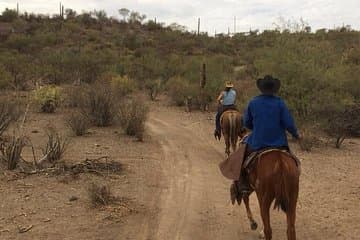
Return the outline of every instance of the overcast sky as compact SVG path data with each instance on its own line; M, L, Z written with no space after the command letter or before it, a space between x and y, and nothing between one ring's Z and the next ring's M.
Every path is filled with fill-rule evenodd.
M313 29L326 28L332 28L335 26L350 25L356 29L360 30L360 0L221 0L114 0L62 0L65 7L74 9L78 12L85 10L87 11L95 9L99 10L103 9L111 16L120 17L117 10L124 7L144 14L150 19L157 18L158 21L168 24L175 22L185 26L190 30L195 30L197 27L197 18L201 17L201 30L211 33L220 32L234 31L234 17L236 17L236 31L247 31L250 29L274 29L274 24L280 16L286 19L293 19L298 20L302 17ZM48 0L0 0L0 10L7 8L16 8L16 3L19 2L21 12L25 11L39 13L58 13L59 5L60 1Z

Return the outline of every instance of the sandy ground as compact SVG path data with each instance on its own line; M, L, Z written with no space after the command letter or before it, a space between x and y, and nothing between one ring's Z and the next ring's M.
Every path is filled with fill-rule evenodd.
M26 177L7 171L0 172L0 239L97 239L101 240L134 239L173 239L196 240L219 239L227 240L258 239L258 232L250 230L244 207L230 205L228 189L231 182L222 177L218 169L218 164L225 156L223 142L216 142L212 136L213 124L213 114L196 112L189 114L178 108L160 106L154 104L147 125L148 134L144 143L136 142L131 138L124 136L118 127L104 128L92 128L85 137L71 137L71 144L64 158L67 163L76 163L88 158L96 158L106 155L112 160L122 163L124 169L120 175L111 174L102 177L87 173L82 174L76 179L65 179L69 176L34 175ZM345 239L360 239L360 174L359 163L360 143L359 139L345 140L343 148L339 150L329 146L316 148L310 153L300 151L296 144L292 144L293 151L302 159L302 172L296 222L298 239ZM39 155L44 142L44 127L50 124L62 130L64 135L70 135L64 123L64 111L53 115L45 114L31 113L25 127ZM114 195L125 199L123 204L110 206L103 208L93 208L87 195L87 188L92 181L110 185ZM286 239L286 220L283 212L271 211L273 239ZM251 204L255 218L261 226L256 196L252 195ZM30 161L33 155L28 147L23 156ZM19 233L19 228L33 226L27 233ZM77 201L69 202L71 196L79 197Z

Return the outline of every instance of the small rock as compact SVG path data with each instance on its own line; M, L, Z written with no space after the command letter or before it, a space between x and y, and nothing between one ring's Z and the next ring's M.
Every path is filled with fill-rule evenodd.
M69 199L69 201L74 201L78 200L78 197L74 196L71 196Z

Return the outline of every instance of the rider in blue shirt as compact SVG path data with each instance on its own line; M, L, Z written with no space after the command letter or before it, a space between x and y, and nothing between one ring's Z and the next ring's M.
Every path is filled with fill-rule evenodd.
M232 109L236 109L235 103L236 101L236 92L233 88L234 86L231 81L227 81L225 84L225 90L221 92L217 99L219 106L216 116L216 128L214 133L215 139L216 137L219 141L221 137L221 127L220 120L222 113L228 110Z
M245 140L246 145L242 143L238 151L242 151L244 153L242 158L234 157L234 159L229 158L230 161L240 161L242 167L243 160L252 152L261 150L265 148L284 148L289 150L286 132L287 131L296 139L300 138L292 116L283 100L275 95L278 91L280 87L280 81L267 74L263 79L257 79L257 86L262 93L262 94L253 98L249 103L245 111L243 119L243 123L245 127L251 130L251 132ZM242 168L239 180L234 182L230 188L232 201L241 198L242 193L249 190L246 175Z

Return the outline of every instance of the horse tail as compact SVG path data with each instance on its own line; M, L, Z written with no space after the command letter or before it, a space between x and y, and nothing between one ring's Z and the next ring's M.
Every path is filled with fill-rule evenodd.
M288 211L289 207L289 201L290 203L288 184L285 174L285 167L284 160L285 159L281 158L281 154L279 154L279 157L275 166L276 181L275 184L275 198L274 209L278 209L279 211L280 207L285 213Z

